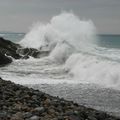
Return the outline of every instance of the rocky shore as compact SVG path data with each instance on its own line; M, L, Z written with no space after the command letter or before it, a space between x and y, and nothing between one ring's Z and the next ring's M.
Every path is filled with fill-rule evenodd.
M104 112L95 110L96 109L88 108L81 106L73 102L64 100L63 98L54 97L37 90L35 90L19 85L17 85L9 81L2 80L0 77L0 120L120 120L120 118L117 118L109 115Z
M32 48L25 48L18 44L12 42L1 37L0 38L0 66L3 66L8 64L12 62L12 58L15 59L28 59L30 56L36 58L40 58L48 55L49 53L49 51L45 51Z
M42 92L38 90L31 89L20 85L15 84L9 81L6 81L1 78L0 79L0 120L120 120L120 118L108 115L107 113L90 108L87 108L83 106L77 104L71 101L67 101L62 98L56 97L51 96ZM0 38L0 66L3 66L8 64L12 62L13 59L28 59L30 56L36 58L40 58L48 55L50 51L43 51L40 49L28 48L24 48L20 45L12 42L3 38Z

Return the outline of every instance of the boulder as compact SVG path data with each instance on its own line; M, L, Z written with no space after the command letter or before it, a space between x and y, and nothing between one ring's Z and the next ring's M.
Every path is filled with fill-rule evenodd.
M0 66L3 66L12 62L12 59L9 57L5 56L5 55L0 53Z
M3 39L5 38L0 37L0 53L4 55L7 54L5 55L10 56L16 59L20 59L22 57L16 52L19 47L20 49L20 45L19 45L8 40Z

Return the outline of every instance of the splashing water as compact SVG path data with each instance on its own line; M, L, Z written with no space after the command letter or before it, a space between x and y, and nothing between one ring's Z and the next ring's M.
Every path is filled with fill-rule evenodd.
M89 19L88 21L82 20L78 17L71 13L64 13L53 17L50 22L46 24L38 23L34 25L28 34L25 35L24 39L21 40L20 43L23 47L27 47L39 49L39 50L44 49L50 50L50 55L43 58L38 59L32 58L25 60L16 60L9 65L2 68L0 68L0 76L4 79L8 80L12 80L13 82L21 84L26 85L35 89L43 90L43 91L52 95L63 97L69 100L72 100L81 104L86 105L93 107L97 109L104 110L120 115L120 84L120 50L108 48L103 48L96 45L96 30L94 24ZM110 89L111 87L117 89L117 90Z
M111 55L109 54L105 54L100 52L104 50L104 53L106 53L107 50L103 49L104 48L99 48L94 44L96 39L96 30L94 25L91 20L85 21L86 20L81 20L75 15L71 13L61 13L60 15L56 16L54 16L48 24L37 23L30 31L20 43L22 46L26 47L30 47L40 49L48 49L51 51L49 57L49 59L59 63L65 63L65 70L69 72L70 75L72 75L73 79L78 81L79 82L86 82L104 85L109 86L114 86L118 88L119 85L120 87L120 74L119 70L120 68L120 64L117 62L111 60L112 57L113 59L113 56L109 57Z
M25 38L19 43L25 47L29 47L36 48L38 49L47 47L51 51L51 56L55 58L55 57L61 61L59 56L59 59L58 56L58 52L60 55L62 60L63 59L69 58L68 57L72 52L77 51L82 51L80 50L89 51L87 50L91 48L89 44L93 45L91 43L95 38L95 28L92 22L93 21L84 21L79 19L78 17L71 13L63 13L59 15L52 18L50 22L50 23L43 25L45 24L40 23L36 24L32 29L25 37ZM62 47L62 52L61 50Z

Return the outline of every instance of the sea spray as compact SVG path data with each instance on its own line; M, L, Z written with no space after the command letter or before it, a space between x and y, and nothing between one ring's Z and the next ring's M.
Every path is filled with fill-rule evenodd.
M65 68L68 73L73 77L73 79L78 81L79 82L92 84L91 83L102 85L106 87L112 87L119 88L120 84L120 64L116 62L112 61L107 60L109 59L104 59L98 56L91 55L78 53L70 56L68 60L66 61Z
M54 59L59 62L64 62L73 52L84 51L89 51L94 48L92 43L95 39L96 35L95 32L95 28L92 22L93 21L87 20L89 21L81 20L80 20L78 16L77 16L72 13L61 13L60 15L56 16L54 16L48 24L37 23L30 31L20 43L22 46L27 47L41 49L45 48L50 50L51 52L50 57ZM58 55L59 53L59 57Z
M96 40L96 33L94 25L91 21L87 21L81 20L78 17L71 13L62 13L61 15L55 16L51 19L50 23L47 24L37 23L28 34L26 34L25 38L19 43L25 47L30 47L40 49L49 49L51 52L48 58L53 60L58 63L65 63L65 69L72 78L77 83L83 82L99 84L109 86L120 86L120 67L119 63L116 62L112 60L106 59L106 54L99 54L103 49L99 48L94 45L94 41ZM107 56L108 57L111 55L109 54Z

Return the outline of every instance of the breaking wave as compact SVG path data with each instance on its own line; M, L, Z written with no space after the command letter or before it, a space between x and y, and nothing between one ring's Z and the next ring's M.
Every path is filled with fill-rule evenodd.
M95 27L92 22L91 20L86 21L84 20L80 20L79 17L71 13L62 13L61 15L55 16L51 19L50 23L45 24L39 23L35 24L28 34L26 34L25 38L19 43L25 47L27 47L41 49L49 49L51 52L51 56L57 59L57 60L59 59L61 61L67 58L72 53L78 51L87 51L93 48L92 46L91 48L91 42L93 42L95 38ZM59 57L58 55L59 52Z
M53 60L56 62L64 64L65 70L70 74L73 79L79 82L83 82L99 84L109 86L115 87L119 87L120 85L120 63L115 61L110 60L105 58L107 56L108 58L109 54L105 55L99 54L97 50L96 51L97 45L95 44L96 42L96 29L92 21L90 20L82 20L77 16L72 13L61 13L60 15L56 16L53 17L49 23L45 24L44 24L40 22L34 25L30 31L25 36L20 42L20 44L24 47L36 48L37 49L42 50L46 49L50 51L50 54L48 58ZM105 49L101 49L99 50L103 50ZM102 52L105 53L106 51Z

